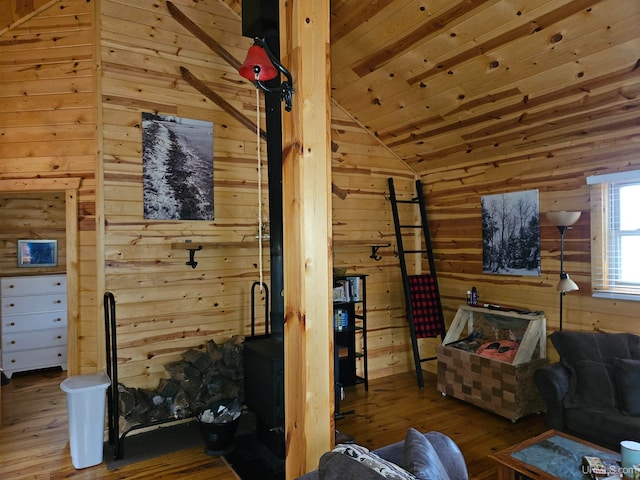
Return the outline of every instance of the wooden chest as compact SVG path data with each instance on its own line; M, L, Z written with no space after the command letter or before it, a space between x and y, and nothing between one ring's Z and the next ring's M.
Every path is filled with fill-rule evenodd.
M543 411L544 405L533 382L533 372L548 362L546 358L546 319L542 313L532 314L491 310L484 308L461 305L442 345L436 347L438 359L438 372L437 389L445 395L449 395L490 411L514 421L529 414ZM494 341L515 338L521 343L512 364L482 356L454 346L466 327L468 337L473 332L482 333L482 342Z

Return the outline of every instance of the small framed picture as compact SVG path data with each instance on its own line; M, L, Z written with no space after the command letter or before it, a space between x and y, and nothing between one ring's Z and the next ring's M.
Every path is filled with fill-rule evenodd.
M18 240L17 253L17 260L18 267L53 267L58 266L58 259L57 240L28 240Z

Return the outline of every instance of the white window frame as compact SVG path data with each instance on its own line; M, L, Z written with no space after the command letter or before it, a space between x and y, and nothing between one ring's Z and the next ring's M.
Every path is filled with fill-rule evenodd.
M631 185L640 185L640 170L593 176L587 177L587 183L590 187L591 213L591 252L592 296L597 297L640 301L640 284L624 282L619 279L620 265L623 260L619 251L619 239L623 236L640 235L640 232L624 232L620 230L618 217L619 213L619 193L620 187Z

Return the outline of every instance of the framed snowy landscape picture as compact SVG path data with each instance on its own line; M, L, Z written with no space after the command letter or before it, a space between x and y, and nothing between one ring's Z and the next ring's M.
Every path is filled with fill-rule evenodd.
M142 113L144 219L153 220L214 220L213 185L213 123L204 121L182 118L173 116Z
M494 274L534 276L541 276L540 263L539 197L538 190L525 191L485 196L481 197L483 254L483 273Z

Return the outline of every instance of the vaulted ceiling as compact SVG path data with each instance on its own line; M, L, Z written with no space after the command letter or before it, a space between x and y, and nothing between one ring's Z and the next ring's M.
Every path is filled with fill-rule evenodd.
M637 135L640 120L636 110L640 101L640 1L634 0L331 0L331 68L333 98L392 151L419 172L470 166L487 158L568 148L587 149L592 142L604 142ZM44 0L10 0L0 2L0 29L36 12L51 2ZM239 13L241 0L220 0Z
M639 122L637 110L640 91L640 2L633 0L387 0L360 2L349 0L331 0L331 63L333 97L347 110L399 156L419 171L465 166L486 157L526 150L565 148L616 135L637 135Z

